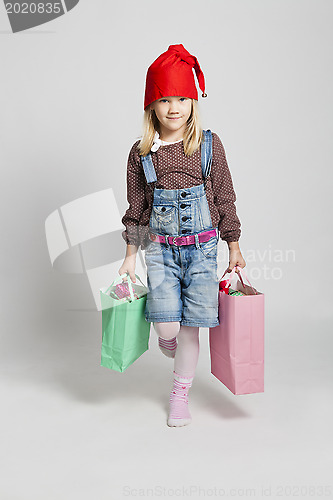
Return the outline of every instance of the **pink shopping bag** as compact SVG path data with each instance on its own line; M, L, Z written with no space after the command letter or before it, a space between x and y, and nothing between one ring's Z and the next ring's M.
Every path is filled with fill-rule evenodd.
M245 284L241 275L250 283L243 270L238 267L240 281L237 281L236 289L244 293L242 296L229 295L220 289L219 296L219 325L209 329L209 336L211 363L211 373L217 378L235 395L264 392L264 294ZM235 272L235 267L230 274L230 281Z

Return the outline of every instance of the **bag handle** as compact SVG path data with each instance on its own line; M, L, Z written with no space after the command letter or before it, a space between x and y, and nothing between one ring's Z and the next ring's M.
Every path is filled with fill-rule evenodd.
M245 287L241 274L242 273L252 289L253 293L257 295L258 293L253 287L250 282L244 270L239 267L240 266L235 266L230 273L230 277L227 279L230 281L235 273L237 268L238 272L238 276L244 288L246 288ZM221 281L221 280L226 273L225 272L219 281Z
M115 279L107 289L105 292L106 293L108 292L110 288L116 284L120 283L122 282L124 277L126 276L129 289L130 295L132 301L135 300L134 295L131 278L130 277L128 273L124 273ZM134 275L139 279L139 280L144 287L145 287L145 285L137 274Z

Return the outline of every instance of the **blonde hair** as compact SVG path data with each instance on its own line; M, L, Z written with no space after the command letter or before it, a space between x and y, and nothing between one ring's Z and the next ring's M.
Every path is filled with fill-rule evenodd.
M184 150L186 156L192 155L200 146L202 138L202 129L200 120L197 100L191 98L192 106L191 114L187 122L183 140ZM155 112L149 105L144 111L143 124L143 131L142 138L138 146L139 154L145 156L150 152L155 134L156 130L160 135L160 124Z

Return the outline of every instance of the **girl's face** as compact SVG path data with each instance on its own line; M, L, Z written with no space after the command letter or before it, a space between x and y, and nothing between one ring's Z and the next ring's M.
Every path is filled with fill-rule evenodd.
M151 109L154 109L161 126L161 136L170 134L170 132L179 132L179 134L183 134L186 128L186 124L191 114L192 108L192 100L189 98L178 96L168 96L154 101L151 105Z

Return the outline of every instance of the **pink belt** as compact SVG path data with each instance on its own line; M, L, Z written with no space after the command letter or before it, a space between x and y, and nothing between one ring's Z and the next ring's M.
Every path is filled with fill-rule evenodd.
M169 244L172 244L177 246L184 245L195 244L195 235L188 235L186 236L180 236L176 237L168 236L168 240ZM209 241L210 238L214 236L218 236L217 229L213 229L205 232L198 233L198 239L200 243ZM166 242L165 236L152 233L149 233L149 236L152 241L163 243L167 243Z

